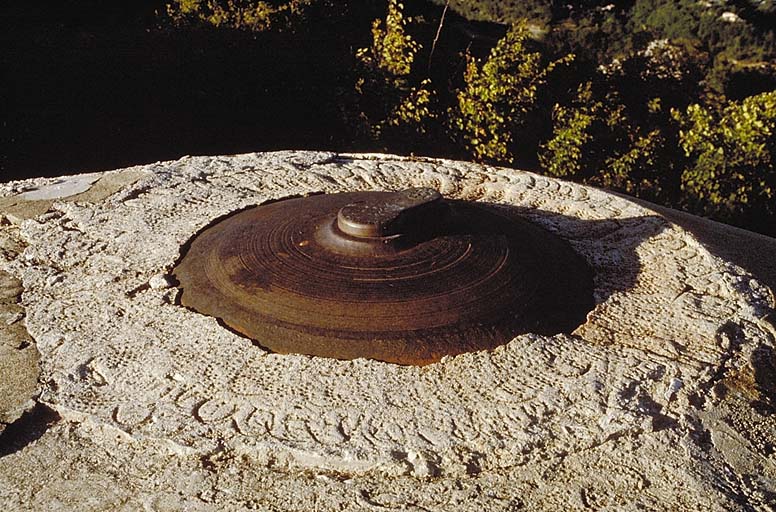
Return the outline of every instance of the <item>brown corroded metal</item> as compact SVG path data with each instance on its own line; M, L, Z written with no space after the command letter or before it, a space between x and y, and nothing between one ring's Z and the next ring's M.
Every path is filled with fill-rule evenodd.
M354 192L289 199L252 208L220 221L197 235L174 272L182 287L181 304L201 313L218 317L228 326L275 352L308 354L343 359L368 358L401 364L425 365L445 356L498 347L522 332L552 334L574 330L593 306L591 271L564 241L501 208L477 203L444 199L433 189L412 189L399 192Z

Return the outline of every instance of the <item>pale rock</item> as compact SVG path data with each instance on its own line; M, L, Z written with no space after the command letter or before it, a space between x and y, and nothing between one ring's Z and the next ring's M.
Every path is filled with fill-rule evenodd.
M261 510L560 510L575 504L592 509L701 510L764 509L773 493L776 465L765 449L776 441L773 418L761 417L741 396L763 392L757 387L775 347L763 316L774 307L772 296L755 287L743 269L711 253L697 238L646 206L614 194L521 171L444 160L292 151L183 159L135 168L137 178L93 202L54 202L54 215L3 227L5 233L23 240L24 252L0 262L2 269L22 281L26 327L40 352L40 403L60 416L34 443L0 457L0 510L106 510L110 509ZM143 291L173 289L169 274L189 239L216 219L242 208L285 197L356 190L394 190L417 186L431 186L451 198L503 204L567 240L594 270L596 307L573 333L548 336L525 334L492 351L463 354L420 369L367 360L342 361L308 356L271 354L209 318ZM56 270L64 277L55 283L48 281ZM722 385L739 391L721 394Z

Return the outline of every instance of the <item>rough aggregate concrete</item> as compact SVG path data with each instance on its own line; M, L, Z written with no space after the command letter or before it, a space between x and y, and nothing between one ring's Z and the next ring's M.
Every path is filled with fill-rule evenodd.
M0 193L0 210L6 219L16 224L20 224L24 220L45 214L51 207L55 201L82 202L98 202L137 180L142 176L142 171L131 169L121 171L104 173L94 173L56 178L38 178L19 181L7 184Z
M50 179L34 179L6 184L0 193L0 213L3 217L0 223L0 261L10 261L19 257L26 245L16 226L24 220L45 214L56 200L90 202L100 201L140 178L143 172L128 170L109 173L96 173ZM24 323L25 311L20 302L22 288L21 281L0 270L0 433L4 432L5 426L17 420L34 406L38 391L37 383L39 375L38 363L39 355L35 344L28 334Z
M21 282L0 270L0 433L4 432L5 426L19 419L25 411L32 408L37 391L38 361L39 355L33 341L28 334L23 324L24 310L17 302L20 298L22 291Z
M25 325L40 355L39 401L62 417L37 440L0 458L0 502L6 509L125 510L520 510L597 509L772 510L776 495L776 426L774 422L774 339L768 319L774 308L772 291L741 268L712 254L693 236L650 209L613 194L528 173L458 162L309 152L282 152L221 157L195 157L104 174L89 188L62 198L34 199L35 214L19 214L27 203L20 195L62 183L40 180L0 185L0 209L10 219L0 237L6 247L1 269L22 283ZM268 353L203 316L176 305L177 290L167 275L189 239L216 219L238 209L278 198L321 192L395 189L430 185L449 197L503 204L569 241L595 270L596 307L574 333L549 337L526 334L493 351L465 354L420 369L367 360L345 361ZM96 194L99 184L114 184Z

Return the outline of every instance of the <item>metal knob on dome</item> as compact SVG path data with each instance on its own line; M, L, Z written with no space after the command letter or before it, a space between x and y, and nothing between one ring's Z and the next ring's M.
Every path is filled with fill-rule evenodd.
M181 304L203 314L210 315L269 350L280 353L297 353L341 359L369 358L392 363L419 365L434 363L445 356L496 348L522 333L555 334L574 330L593 307L592 272L564 241L500 206L446 199L433 189L416 188L395 192L352 192L295 198L258 206L219 221L196 236L174 271L182 289Z
M386 195L374 200L357 202L346 205L338 211L337 222L338 227L343 233L359 238L378 238L401 235L404 230L422 222L422 216L434 206L442 203L442 197L436 190L428 188L413 188Z

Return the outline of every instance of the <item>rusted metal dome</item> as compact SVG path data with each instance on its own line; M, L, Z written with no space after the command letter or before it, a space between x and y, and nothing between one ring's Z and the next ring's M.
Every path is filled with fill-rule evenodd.
M400 364L424 365L438 361L444 356L498 347L522 332L552 334L574 330L593 306L591 271L563 240L497 206L445 199L432 189L421 188L395 192L359 192L309 196L261 205L226 218L197 235L174 272L182 288L181 303L201 313L217 317L234 330L279 353L298 353L343 359L368 358Z

